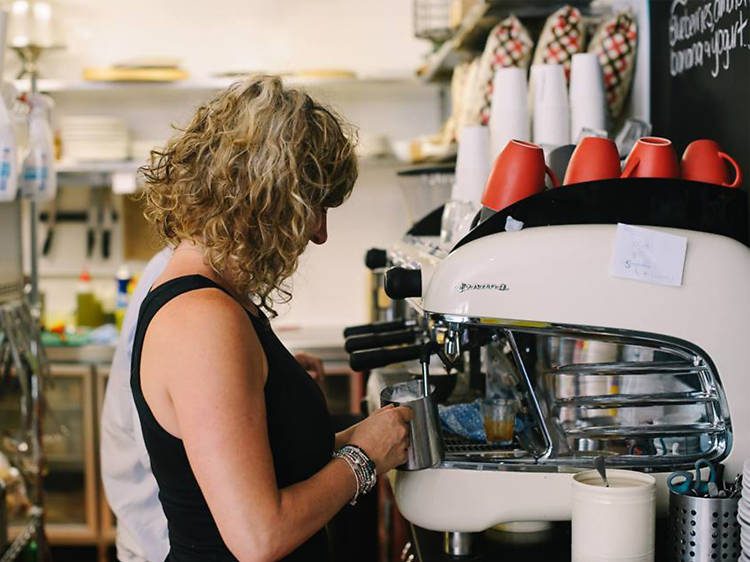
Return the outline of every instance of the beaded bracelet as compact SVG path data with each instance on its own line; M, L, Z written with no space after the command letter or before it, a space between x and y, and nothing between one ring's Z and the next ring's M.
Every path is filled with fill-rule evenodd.
M344 460L352 471L355 477L357 488L354 496L350 502L350 505L355 505L359 497L369 492L374 488L377 478L375 464L360 447L353 445L346 445L333 452L333 458L339 458Z
M357 490L355 495L350 503L354 506L359 496L369 492L374 486L376 482L376 472L374 464L362 449L354 445L348 445L343 447L333 455L336 457L345 460L354 474L357 482Z

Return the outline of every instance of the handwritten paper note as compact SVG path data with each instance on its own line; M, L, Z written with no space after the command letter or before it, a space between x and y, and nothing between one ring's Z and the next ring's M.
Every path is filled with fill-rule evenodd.
M611 271L612 276L625 278L657 284L672 286L681 286L686 254L687 238L673 235L650 229L623 224L618 224L616 233Z

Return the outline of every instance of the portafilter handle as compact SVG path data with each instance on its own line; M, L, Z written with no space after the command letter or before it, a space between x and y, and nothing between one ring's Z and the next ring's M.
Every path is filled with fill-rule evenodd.
M393 347L388 347L356 351L350 354L350 366L353 371L365 371L397 363L416 360L425 361L429 365L430 355L437 350L437 346L431 342L426 343ZM423 375L425 364L423 361ZM424 376L420 383L423 384Z
M350 354L350 366L353 371L366 371L396 363L415 360L420 358L422 351L422 345L408 345L399 347L372 349L368 350L356 351Z
M412 328L407 329L381 333L356 335L347 337L345 341L345 349L347 353L351 353L362 350L386 347L388 346L414 343L419 332Z
M414 320L396 320L394 321L379 322L373 323L346 327L343 332L344 337L347 338L357 335L372 334L378 334L386 332L390 332L409 328L413 328L417 326L417 322Z

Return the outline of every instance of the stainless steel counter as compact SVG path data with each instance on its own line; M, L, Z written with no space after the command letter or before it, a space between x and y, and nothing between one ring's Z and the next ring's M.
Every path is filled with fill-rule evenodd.
M107 364L110 364L114 355L115 345L85 345L83 346L50 346L45 348L46 353L50 362L55 363Z
M281 326L274 328L278 336L284 344L293 353L306 352L321 358L330 367L339 368L348 367L348 356L344 349L343 328L338 326L324 327L294 328ZM97 344L80 346L51 346L46 348L47 356L52 363L110 364L115 350L115 345L103 345Z

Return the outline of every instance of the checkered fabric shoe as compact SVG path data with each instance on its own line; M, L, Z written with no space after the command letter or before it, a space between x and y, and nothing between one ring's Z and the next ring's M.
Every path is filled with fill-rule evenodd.
M480 59L472 94L466 109L478 117L477 123L485 125L489 124L493 79L497 68L516 67L527 69L530 61L533 43L527 30L516 17L511 15L495 26L491 31Z
M612 118L617 118L621 112L633 79L637 46L637 27L633 16L627 12L621 12L603 22L596 31L588 47L588 51L597 55L603 74L607 101Z
M580 10L570 6L564 6L547 18L535 50L533 64L562 64L565 71L566 79L569 79L571 61L573 55L584 50L585 30Z

